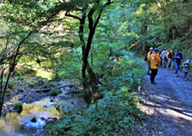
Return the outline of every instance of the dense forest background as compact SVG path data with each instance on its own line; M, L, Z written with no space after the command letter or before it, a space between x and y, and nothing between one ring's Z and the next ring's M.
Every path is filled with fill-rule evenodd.
M100 100L94 109L80 113L74 113L63 117L64 123L59 123L53 126L49 133L60 134L64 134L69 131L71 135L87 134L103 135L111 133L111 135L119 133L126 133L119 130L123 129L127 131L131 130L135 121L140 113L136 103L139 99L135 91L143 82L142 78L145 73L143 66L143 59L140 59L148 50L152 46L160 49L167 48L181 49L185 59L192 59L191 49L192 19L192 9L192 2L185 0L2 0L0 3L0 70L0 112L3 105L5 95L8 97L11 92L11 87L17 82L14 80L20 80L27 83L27 77L37 77L52 81L69 80L76 83L83 88L82 92L85 100L90 104L92 100L92 93L96 94L95 101ZM98 110L98 105L103 108ZM110 113L112 117L106 117Z

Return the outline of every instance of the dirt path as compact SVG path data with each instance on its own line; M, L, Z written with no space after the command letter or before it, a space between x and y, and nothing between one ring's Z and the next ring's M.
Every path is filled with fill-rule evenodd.
M143 127L146 129L144 135L163 135L188 136L192 136L192 77L188 75L188 80L184 81L182 72L179 72L178 77L174 77L174 70L168 70L164 68L159 68L158 74L155 79L156 84L158 85L152 85L150 82L150 76L146 76L145 79L146 83L142 88L140 93L141 97L141 110L146 114L148 118L146 119L145 117L144 121L146 127Z

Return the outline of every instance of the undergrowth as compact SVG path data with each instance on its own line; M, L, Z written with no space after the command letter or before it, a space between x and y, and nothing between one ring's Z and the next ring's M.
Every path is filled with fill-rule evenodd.
M105 75L104 77L106 82L100 89L104 96L104 98L99 100L93 105L89 105L89 108L79 111L75 111L62 117L61 118L61 122L57 123L52 123L48 125L48 135L53 135L82 136L91 135L91 136L114 135L112 136L119 135L125 135L130 133L135 127L136 122L139 121L139 117L142 113L139 109L138 104L139 98L136 91L136 88L143 83L142 78L145 72L142 67L142 62L138 59L131 59L125 56L113 63L115 67L112 71L112 75Z

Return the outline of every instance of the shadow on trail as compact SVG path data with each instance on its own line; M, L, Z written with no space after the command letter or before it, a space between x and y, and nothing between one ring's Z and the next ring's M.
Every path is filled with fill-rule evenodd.
M173 110L179 113L189 117L192 117L192 110L184 110L176 108L174 108L170 106L165 106L161 105L159 106L155 104L156 105L150 104L148 104L141 101L140 103L145 104L143 105L149 106L155 108L168 109Z
M188 80L186 82L183 78L183 72L179 72L177 77L174 76L174 70L168 70L164 68L159 68L158 73L154 81L158 84L153 86L150 82L150 76L146 76L145 78L145 82L146 84L142 87L140 95L141 96L141 100L140 104L144 107L144 111L154 111L150 113L151 112L145 112L145 114L151 115L154 117L154 122L159 116L159 120L163 121L160 123L168 123L169 127L164 131L170 131L170 135L187 136L192 135L192 78L189 74L188 76Z

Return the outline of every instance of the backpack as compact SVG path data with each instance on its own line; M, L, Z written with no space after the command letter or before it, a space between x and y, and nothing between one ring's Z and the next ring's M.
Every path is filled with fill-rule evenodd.
M146 53L144 60L147 61L148 59L147 60L148 53ZM152 50L151 53L149 54L152 54Z
M147 59L148 53L146 53L144 60L147 61Z
M172 59L174 55L174 52L172 57L171 51L168 56L168 58L171 58Z

